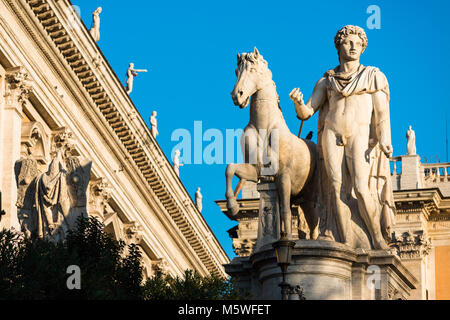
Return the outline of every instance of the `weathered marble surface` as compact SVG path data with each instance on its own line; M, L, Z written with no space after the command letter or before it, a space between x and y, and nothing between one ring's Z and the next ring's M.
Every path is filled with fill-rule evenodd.
M248 181L257 182L261 178L273 179L277 187L279 208L280 232L286 233L288 238L292 238L292 230L291 197L303 196L302 205L311 230L314 230L318 222L316 207L317 197L315 178L316 162L317 154L315 145L310 141L301 139L291 133L283 117L275 84L272 79L272 75L267 62L255 47L253 52L245 53L238 55L236 72L237 80L231 94L234 104L242 109L250 105L250 116L249 123L245 129L242 140L243 164L229 164L226 170L226 192L227 206L231 215L236 215L240 211L236 199L242 186ZM240 179L235 192L232 188L232 180L235 175Z
M294 249L292 262L287 271L286 280L292 287L299 286L303 289L303 294L307 300L387 300L408 299L411 291L417 284L415 277L404 267L399 258L393 253L383 250L368 250L354 249L341 243L319 240L298 240ZM282 278L280 269L277 265L274 250L268 249L257 252L249 257L236 258L229 264L225 266L226 272L236 280L238 288L250 292L254 300L281 300L281 292L278 286Z
M72 134L64 129L54 135L52 145L55 150L55 155L42 174L36 158L29 156L23 156L15 165L16 182L18 191L17 202L18 216L22 231L29 236L33 234L42 237L47 237L56 241L63 240L69 230L75 227L78 217L87 215L87 189L89 184L92 162L81 158L73 154Z
M360 57L367 47L368 42L364 29L349 25L339 30L335 38L335 45L339 55L340 66L326 72L316 85L312 95L305 105L303 95L298 88L291 91L290 97L294 103L298 118L307 121L314 113L319 112L318 141L319 162L318 167L319 191L321 219L320 238L339 241L355 248L387 249L391 234L395 207L393 199L389 161L392 154L389 108L389 86L385 75L377 68L360 65Z

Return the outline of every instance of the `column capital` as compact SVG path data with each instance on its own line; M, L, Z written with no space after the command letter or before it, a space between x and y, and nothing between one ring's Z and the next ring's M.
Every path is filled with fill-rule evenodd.
M17 102L19 106L23 106L28 99L30 94L32 91L32 80L29 75L27 71L23 67L19 66L6 69L6 73L5 77L6 81L6 85L5 96L7 105L14 106Z

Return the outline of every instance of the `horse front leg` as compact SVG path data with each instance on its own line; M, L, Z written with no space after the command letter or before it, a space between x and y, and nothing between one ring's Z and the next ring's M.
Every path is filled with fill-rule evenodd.
M283 173L276 180L280 202L280 218L281 226L280 231L286 234L287 239L292 239L292 215L290 206L291 190L291 182L289 174Z
M247 164L231 164L227 166L226 173L226 191L227 209L231 216L235 216L239 211L239 206L237 202L237 197L240 190L242 188L246 181L250 181L257 182L258 178L257 170L253 165ZM240 180L236 189L236 191L233 191L232 184L232 180L234 176L237 176Z

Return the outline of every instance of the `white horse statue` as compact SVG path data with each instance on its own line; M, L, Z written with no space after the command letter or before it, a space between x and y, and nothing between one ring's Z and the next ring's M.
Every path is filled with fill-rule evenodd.
M272 74L266 62L256 48L253 53L243 53L237 57L238 67L236 71L237 81L231 94L234 104L242 109L248 106L250 101L250 119L241 140L244 164L229 164L226 170L226 195L228 212L229 216L235 216L239 211L239 205L236 199L242 187L246 181L258 182L259 178L266 176L272 176L277 187L280 201L280 209L281 233L290 238L292 237L291 198L303 198L301 206L310 230L310 239L318 238L314 233L318 223L318 215L315 208L314 198L316 194L315 185L315 174L317 155L316 146L313 142L301 139L291 133L283 117L275 84L272 79ZM234 192L232 186L232 179L236 175L240 180ZM270 164L270 169L266 166Z

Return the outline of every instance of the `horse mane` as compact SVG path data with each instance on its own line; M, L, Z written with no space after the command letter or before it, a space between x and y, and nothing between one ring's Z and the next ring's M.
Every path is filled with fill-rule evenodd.
M263 57L260 53L257 58L255 54L256 53L250 52L248 53L244 53L240 55L240 58L238 62L238 64L239 66L242 62L247 61L253 64L257 64L257 63L261 62L267 66L268 66L268 64L266 60L265 61Z
M268 69L268 64L266 60L264 60L263 56L260 54L259 53L257 58L254 52L250 52L248 53L242 53L238 61L238 65L239 67L241 63L245 61L247 61L254 65L259 63L263 63ZM278 100L278 106L280 110L281 112L282 110L280 103L280 99L278 94L277 92ZM276 85L274 81L273 83L276 89Z

